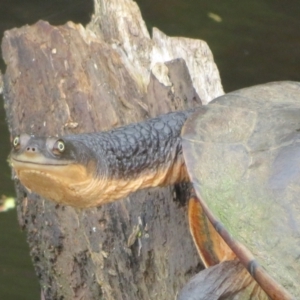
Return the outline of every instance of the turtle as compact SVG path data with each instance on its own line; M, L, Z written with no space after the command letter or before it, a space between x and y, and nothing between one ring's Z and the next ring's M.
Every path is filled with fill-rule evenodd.
M69 135L57 138L23 134L13 137L10 161L16 175L24 186L50 200L79 208L93 207L114 201L139 189L188 181L192 183L195 195L189 202L189 216L191 231L201 257L207 268L224 260L231 260L237 257L270 298L283 300L300 298L300 286L298 282L300 271L300 202L299 198L300 184L300 83L286 81L269 83L243 89L218 97L205 106L186 111L174 112L138 123L128 125L104 132Z
M209 105L196 112L188 119L183 128L182 139L183 153L189 176L202 207L212 224L251 274L272 299L300 299L300 288L299 284L300 266L299 260L300 248L300 121L300 83L285 82L266 84L240 90L223 96L215 100Z

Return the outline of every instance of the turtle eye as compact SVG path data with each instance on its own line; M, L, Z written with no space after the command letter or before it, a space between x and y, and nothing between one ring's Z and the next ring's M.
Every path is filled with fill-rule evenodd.
M15 150L19 149L20 145L20 136L16 136L13 140L13 146Z
M54 145L53 148L53 153L57 155L58 155L64 152L65 148L65 143L61 140L57 140Z

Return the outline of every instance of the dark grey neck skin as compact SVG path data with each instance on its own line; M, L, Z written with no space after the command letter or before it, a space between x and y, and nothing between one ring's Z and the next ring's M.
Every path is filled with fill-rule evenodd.
M136 177L143 173L143 171L156 170L164 167L164 163L170 163L170 160L175 160L182 155L181 137L180 136L182 127L186 120L193 110L187 111L173 112L146 121L125 126L106 132L92 133L64 136L63 139L67 147L69 140L77 150L76 158L78 162L86 163L87 158L86 154L77 149L89 149L89 157L97 160L97 175L104 176L115 179Z
M105 132L90 133L65 136L61 138L31 136L24 134L14 139L14 147L11 153L11 162L20 181L29 189L49 199L63 204L81 208L91 207L114 201L125 197L137 190L145 188L168 185L189 180L182 153L182 145L181 132L183 125L188 117L193 111L171 113L139 123L129 125Z

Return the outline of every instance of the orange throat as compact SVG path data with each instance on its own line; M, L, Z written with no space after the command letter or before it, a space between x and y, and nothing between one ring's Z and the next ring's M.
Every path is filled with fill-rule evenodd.
M119 179L102 176L96 176L94 170L94 166L86 167L82 165L73 163L64 165L46 165L30 163L25 163L13 161L12 164L20 181L28 190L36 193L48 199L64 205L68 205L79 208L85 208L97 206L114 201L127 196L136 190L151 187L170 185L179 182L188 180L185 164L180 158L176 163L164 166L157 170L145 171L131 178L125 178Z

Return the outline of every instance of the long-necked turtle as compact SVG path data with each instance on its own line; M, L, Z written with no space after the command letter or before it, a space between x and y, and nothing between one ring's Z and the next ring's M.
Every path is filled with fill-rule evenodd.
M140 123L133 124L106 132L65 136L59 139L38 137L23 134L14 138L11 162L17 176L28 189L57 202L81 208L94 206L113 201L141 188L170 184L190 179L201 202L203 209L215 228L227 243L211 241L211 249L207 249L207 244L192 231L206 265L214 264L214 256L217 261L226 258L233 258L232 250L255 279L272 299L291 299L300 297L299 275L300 271L300 202L298 198L300 187L300 83L277 82L244 89L218 98L209 104L193 111L172 113ZM199 210L201 218L203 215L198 200L191 201L190 218L192 227ZM184 124L183 133L181 138L181 129ZM202 223L199 217L196 223Z

